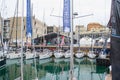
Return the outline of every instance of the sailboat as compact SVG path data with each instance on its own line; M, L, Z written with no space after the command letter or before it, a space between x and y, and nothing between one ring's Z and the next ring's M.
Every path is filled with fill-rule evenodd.
M33 59L35 55L34 54L30 49L27 49L26 53L25 51L25 59L29 60L27 59Z
M67 50L64 54L65 59L66 58L70 58L71 54L70 55L70 50Z
M46 59L52 57L53 54L52 54L53 52L50 50L46 48L46 49L43 47L42 51L38 52L39 59ZM46 39L45 39L45 36L43 35L43 45L46 46ZM44 22L45 11L43 11L43 25L45 27L45 23ZM46 32L43 32L43 34ZM45 31L43 30L43 31ZM44 29L44 28L43 28Z
M60 49L59 42L59 33L57 37L58 41L57 39L58 42L57 46L58 44L57 48L58 49L54 51L54 54L55 58L62 58L64 53L64 51ZM62 41L64 40L64 35L62 38ZM62 43L62 42L61 42L61 43Z
M76 78L74 76L74 70L73 72L74 67L74 63L73 59L74 61L73 57L74 59L73 54L73 0L64 0L64 4L63 15L63 28L64 32L70 32L71 36L70 35L71 39L70 50L67 51L66 54L67 52L69 57L70 55L70 72L69 79L67 80L76 80ZM67 13L67 14L66 15L66 13Z
M90 37L91 41L91 49L88 53L87 56L90 58L95 58L96 56L96 55L93 50L93 34L92 36L92 40Z
M64 58L70 58L71 56L71 52L70 47L65 51L64 56ZM67 42L70 43L70 40ZM70 38L69 37L69 39L70 39Z
M19 54L21 54L20 51L20 50L15 51L11 50L7 51L9 52L6 57L8 59L17 59L21 57L21 55Z
M5 67L6 61L6 60L5 56L3 52L0 52L0 67L1 69L4 65Z
M1 47L1 50L0 50L0 69L1 67L5 66L6 63L6 58L4 53L8 52L5 50L5 45L2 45L3 44L3 32L2 35L1 35L2 37L1 37L1 45L2 45ZM3 27L4 24L3 23L4 23L4 20L1 18L1 13L0 13L1 23L2 23L2 27ZM4 29L2 28L2 29ZM2 30L3 31L3 30ZM6 51L6 52L5 52Z
M75 57L79 58L83 58L84 57L84 53L82 51L78 50L76 54L75 52Z
M14 15L16 15L16 19L15 19L15 17L13 18L14 20L13 20L13 24L15 21L16 20L16 41L15 41L16 42L16 46L15 46L16 49L15 51L13 49L10 49L10 46L8 47L8 54L7 54L7 59L16 59L21 57L20 49L18 49L18 45L17 44L18 44L17 35L18 33L17 33L17 30L18 30L18 6L20 5L18 3L19 3L19 1L16 2L15 14ZM13 32L13 28L12 27L11 34L10 34L10 39L12 37L13 34L12 33ZM14 25L11 25L14 26ZM10 42L10 41L9 42ZM9 44L10 44L10 43Z
M62 58L64 53L63 54L63 50L59 49L57 50L55 50L54 53L55 58Z
M27 19L26 24L26 30L27 36L26 34L27 42L27 49L25 53L24 52L25 56L25 59L29 60L27 59L32 59L37 57L37 52L34 50L33 51L30 49L28 49L28 45L30 45L32 49L33 46L33 50L34 48L34 41L33 37L34 37L32 29L33 27L32 28L33 24L33 16L32 18L33 12L33 6L31 6L31 0L27 0L27 16L26 21Z
M106 38L103 45L103 48L99 54L99 58L104 59L107 57L106 51L107 43L107 38Z
M80 49L80 43L79 34L79 30L78 33L78 42L79 48L77 52L75 53L75 57L80 58L84 57L85 55Z

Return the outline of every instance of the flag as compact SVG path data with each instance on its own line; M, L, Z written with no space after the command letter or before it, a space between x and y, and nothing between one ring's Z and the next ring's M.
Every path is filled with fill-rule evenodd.
M60 46L64 45L66 43L64 41L65 37L63 36L62 35L62 40Z
M64 0L64 4L63 13L63 31L66 32L70 32L71 28L70 27L70 0Z
M27 0L27 12L26 25L26 35L29 39L32 35L32 24L31 11L31 0Z

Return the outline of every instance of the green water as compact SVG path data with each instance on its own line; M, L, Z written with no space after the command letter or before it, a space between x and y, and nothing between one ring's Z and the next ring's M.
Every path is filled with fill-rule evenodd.
M38 76L39 80L69 80L70 61L69 59L55 59L51 58L49 59L41 60L37 60L35 65L34 60L28 60L24 61L24 80L34 80L36 76L37 78ZM103 66L97 66L95 62L95 60L92 60L85 58L81 59L75 59L74 62L74 77L78 78L76 79L79 80L104 80L105 75L107 68ZM18 59L14 60L7 60L7 63L5 67L1 69L0 70L0 80L14 80L19 77L20 77L20 60Z

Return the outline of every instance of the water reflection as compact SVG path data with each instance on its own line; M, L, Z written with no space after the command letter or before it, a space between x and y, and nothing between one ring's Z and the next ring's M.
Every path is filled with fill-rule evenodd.
M41 60L37 60L36 63L36 68L35 66L34 59L32 60L28 60L24 61L24 80L31 80L35 79L36 76L40 79L38 80L69 80L70 61L69 59L55 59L51 58L49 59ZM79 59L75 58L74 63L74 75L77 79L78 80L104 80L105 73L107 69L106 67L102 66L97 66L95 62L96 62L95 59L91 59L85 58ZM0 70L0 80L13 80L19 77L20 75L20 60L11 60L7 61L7 63L6 67L4 67L4 68ZM36 74L35 69L37 70L37 74Z

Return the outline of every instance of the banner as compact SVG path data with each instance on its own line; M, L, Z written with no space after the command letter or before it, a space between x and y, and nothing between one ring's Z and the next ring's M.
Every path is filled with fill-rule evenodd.
M66 32L70 32L71 28L70 27L70 0L64 0L64 4L63 13L63 31Z
M27 12L26 25L26 35L29 39L32 35L32 25L31 12L31 0L27 0Z
M63 36L62 35L62 40L60 46L62 46L66 43L64 41L65 37Z

